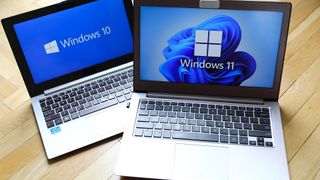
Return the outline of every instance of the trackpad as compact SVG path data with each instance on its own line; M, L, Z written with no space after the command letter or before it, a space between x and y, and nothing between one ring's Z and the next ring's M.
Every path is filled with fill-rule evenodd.
M174 179L203 179L224 180L229 180L229 150L227 147L205 146L181 144L176 144L175 149L174 172Z

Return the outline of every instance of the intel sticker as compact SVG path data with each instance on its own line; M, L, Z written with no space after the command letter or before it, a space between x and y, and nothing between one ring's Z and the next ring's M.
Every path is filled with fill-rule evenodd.
M60 126L56 126L58 127L55 127L51 129L50 128L51 134L55 134L60 132L61 130Z

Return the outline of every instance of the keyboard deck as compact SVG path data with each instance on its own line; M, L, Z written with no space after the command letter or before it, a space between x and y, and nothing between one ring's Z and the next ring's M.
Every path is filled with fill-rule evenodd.
M131 99L132 86L133 78L133 72L132 67L114 73L106 75L69 89L57 93L44 98L39 101L44 115L47 126L49 128L62 124L86 115L117 104L122 103L126 101Z
M237 105L208 104L190 103L171 101L165 101L146 99L141 99L139 103L139 109L135 125L134 136L141 137L172 139L192 140L234 144L258 146L273 147L269 108L263 107L254 107Z

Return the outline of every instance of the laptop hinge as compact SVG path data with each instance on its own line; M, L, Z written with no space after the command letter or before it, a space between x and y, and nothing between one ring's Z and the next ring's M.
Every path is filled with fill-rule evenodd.
M201 95L193 96L189 94L188 95L180 94L159 93L149 92L148 94L147 92L147 97L156 98L162 98L177 99L181 99L206 101L210 101L234 103L254 104L258 104L260 105L264 104L264 100L263 99L255 98L247 98L231 97L213 96L203 96Z
M199 0L199 7L202 8L218 8L220 7L220 3L219 0Z

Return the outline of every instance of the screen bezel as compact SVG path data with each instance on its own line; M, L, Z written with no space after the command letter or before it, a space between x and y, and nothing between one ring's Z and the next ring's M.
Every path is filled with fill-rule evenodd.
M252 10L273 11L278 11L283 12L283 17L280 36L277 60L276 65L273 88L244 87L224 86L198 84L176 83L141 80L140 77L140 12L141 6L151 6L195 8L199 8L199 0L151 0L153 1L145 0L135 0L134 5L134 82L134 91L139 92L156 92L167 93L190 94L214 96L229 96L234 97L259 98L269 100L278 100L281 78L284 60L287 38L289 26L291 9L291 3L277 2L232 1L219 1L220 5L218 9Z
M3 19L1 21L8 39L15 58L20 70L26 86L29 93L30 97L33 97L42 94L45 90L67 83L80 78L85 77L110 68L129 62L133 60L133 53L126 54L121 56L77 71L37 84L33 81L32 75L21 47L16 33L14 29L14 25L23 22L54 13L65 10L96 1L97 0L69 0L61 3L39 9L11 17ZM122 0L125 8L131 32L133 36L133 6L131 0Z

